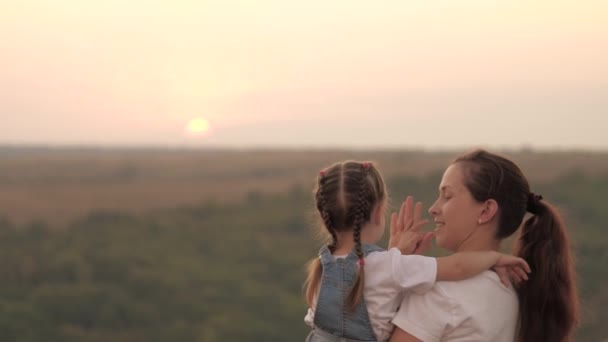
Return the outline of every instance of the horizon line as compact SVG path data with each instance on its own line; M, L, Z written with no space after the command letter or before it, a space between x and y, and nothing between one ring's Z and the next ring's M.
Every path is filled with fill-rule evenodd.
M170 151L174 152L219 151L280 151L333 152L337 151L386 152L397 152L401 151L412 152L439 153L449 153L481 149L525 153L550 153L554 152L563 153L608 153L608 147L570 146L538 147L528 144L516 146L468 145L445 147L436 147L408 145L375 145L371 146L351 145L332 145L328 146L312 145L266 145L262 144L250 146L239 144L203 145L139 144L84 144L66 143L55 144L33 143L0 143L0 150L59 151L94 151L98 152L125 151Z

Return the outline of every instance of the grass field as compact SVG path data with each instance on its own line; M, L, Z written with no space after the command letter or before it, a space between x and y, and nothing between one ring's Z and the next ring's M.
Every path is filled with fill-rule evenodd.
M336 161L348 159L375 160L386 177L394 206L410 193L427 205L434 200L441 173L458 152L393 151L237 150L214 151L133 149L127 150L15 148L0 148L0 291L0 335L3 341L29 342L34 341L130 341L280 341L303 340L308 329L302 321L306 308L301 289L304 278L303 265L313 256L322 241L315 239L316 219L313 209L311 191L319 169ZM582 302L582 319L577 341L602 341L608 338L608 293L607 289L608 239L605 233L608 210L608 153L506 151L526 172L534 190L562 208L576 255L579 292ZM433 249L432 255L444 252ZM509 251L508 241L502 247Z

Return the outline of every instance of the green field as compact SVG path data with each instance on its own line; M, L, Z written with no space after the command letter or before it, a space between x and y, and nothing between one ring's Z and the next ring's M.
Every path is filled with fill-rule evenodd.
M343 159L363 159L376 161L388 180L393 206L411 193L428 205L434 198L442 170L458 152L390 151L330 151L252 150L231 151L54 149L12 148L0 148L0 295L0 340L7 341L301 341L308 331L302 320L306 309L301 292L304 263L314 255L319 245L311 192L317 171L326 164ZM529 176L533 189L563 209L576 252L583 317L577 341L600 341L608 338L608 237L603 226L608 219L608 153L507 151Z

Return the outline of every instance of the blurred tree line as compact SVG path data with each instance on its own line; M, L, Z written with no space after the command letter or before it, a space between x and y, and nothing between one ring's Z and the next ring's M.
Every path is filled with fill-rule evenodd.
M303 322L306 306L302 294L305 263L315 255L323 240L317 238L317 222L312 201L311 189L295 187L279 196L253 191L239 204L222 204L207 202L200 205L152 212L143 215L125 214L118 212L95 212L60 229L50 229L41 221L17 226L4 219L0 223L0 340L8 341L302 341L309 330ZM597 341L608 338L608 277L608 235L604 233L604 225L608 220L608 175L591 177L574 172L532 189L562 208L576 248L579 289L583 304L583 320L576 340ZM406 194L412 194L429 206L435 198L441 174L435 173L425 177L398 177L389 180L392 206L397 207Z

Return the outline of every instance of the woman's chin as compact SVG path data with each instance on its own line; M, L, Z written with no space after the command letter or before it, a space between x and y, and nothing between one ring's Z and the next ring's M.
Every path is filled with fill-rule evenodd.
M437 246L441 248L446 249L446 242L447 242L444 235L441 231L437 232L436 230L435 235L435 241Z

